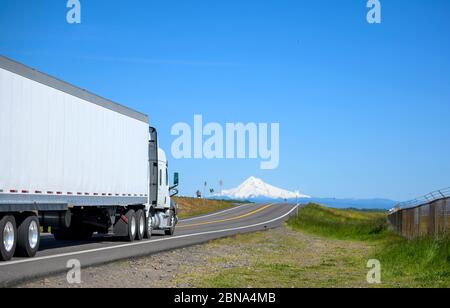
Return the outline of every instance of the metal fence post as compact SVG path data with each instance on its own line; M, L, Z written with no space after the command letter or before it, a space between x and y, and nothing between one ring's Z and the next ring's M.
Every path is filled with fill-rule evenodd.
M450 206L450 199L446 199L448 200L445 200L444 205L444 227L445 233L448 233L449 229L448 231L448 210L447 208L449 204Z
M414 215L416 215L417 227L415 230L415 234L413 234L413 238L416 237L420 236L420 232L421 228L422 220L420 207L419 207L414 211Z
M436 203L431 203L429 207L430 207L430 214L429 212L430 217L429 234L433 236L436 235Z
M444 214L443 220L444 218L443 225L443 229L445 234L446 234L448 230L447 229L447 200L444 200L443 205L444 209L443 207L443 216Z

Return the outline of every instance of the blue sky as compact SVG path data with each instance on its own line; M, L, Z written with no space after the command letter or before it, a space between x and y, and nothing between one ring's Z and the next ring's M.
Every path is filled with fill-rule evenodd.
M450 56L450 2L446 0L382 0L382 25L369 25L366 20L366 1L301 0L240 0L128 1L82 0L82 25L69 25L66 21L66 0L0 0L0 53L150 115L152 124L159 128L161 145L169 152L174 137L170 135L171 126L178 122L193 123L193 114L202 114L205 122L279 122L281 127L280 167L275 170L259 170L259 160L171 160L171 170L181 172L182 193L191 195L206 179L214 188L222 178L227 188L236 186L250 175L261 177L269 183L315 196L328 197L381 197L404 200L450 185L450 142Z

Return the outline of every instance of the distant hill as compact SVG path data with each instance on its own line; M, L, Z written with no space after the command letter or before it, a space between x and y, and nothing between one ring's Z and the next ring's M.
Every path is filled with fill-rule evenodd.
M388 210L393 208L398 202L393 200L377 198L369 199L347 199L325 198L313 198L309 199L301 199L299 202L303 204L311 203L315 203L327 206L329 207L345 209L349 208L362 209L377 209Z

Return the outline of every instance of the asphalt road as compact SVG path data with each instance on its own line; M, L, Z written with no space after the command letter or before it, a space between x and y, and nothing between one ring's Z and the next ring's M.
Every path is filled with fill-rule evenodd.
M67 265L69 260L78 260L82 268L111 262L132 257L138 257L198 244L204 243L214 239L220 238L240 233L245 233L277 227L291 215L296 212L296 206L291 204L249 204L212 214L180 221L178 225L174 236L166 236L155 233L151 240L129 243L125 243L111 237L94 237L91 241L77 242L65 242L55 241L52 235L44 234L41 239L40 250L35 258L22 259L16 258L8 262L0 262L0 287L9 287L36 278L43 277L68 271Z

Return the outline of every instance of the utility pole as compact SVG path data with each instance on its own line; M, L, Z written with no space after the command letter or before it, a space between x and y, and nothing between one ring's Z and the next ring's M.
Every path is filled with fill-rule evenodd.
M207 184L206 180L204 183L203 196L203 206L205 206L206 191Z

